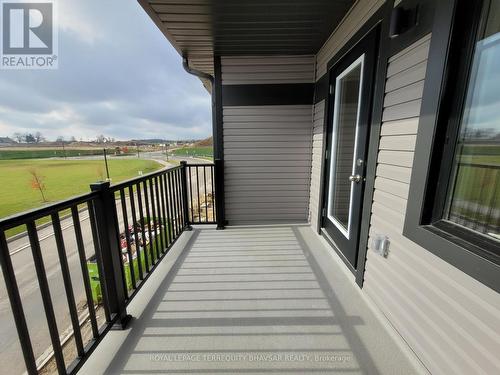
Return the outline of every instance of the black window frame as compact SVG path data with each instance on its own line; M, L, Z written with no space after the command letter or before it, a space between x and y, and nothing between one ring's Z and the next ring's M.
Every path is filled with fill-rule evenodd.
M477 38L484 26L485 10L490 1L447 0L437 2L436 6L419 123L406 217L403 233L405 236L472 277L500 293L500 247L499 242L471 230L442 219L446 204L446 200L462 113L464 98L466 94L470 69L474 55L474 48Z

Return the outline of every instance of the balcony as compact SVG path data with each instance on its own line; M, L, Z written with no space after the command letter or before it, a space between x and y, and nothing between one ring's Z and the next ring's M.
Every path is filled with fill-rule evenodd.
M415 368L381 319L375 313L321 238L306 225L238 226L223 229L220 201L215 194L222 163L216 160L215 165L190 165L186 164L111 186L107 183L93 184L91 193L0 221L1 266L21 349L11 358L23 359L28 373L191 373L311 373L337 371L348 373L415 373ZM9 229L26 224L36 282L42 298L35 317L24 311L34 303L25 299L24 275L13 266L11 249L5 237ZM54 231L54 247L43 249L38 221L47 216ZM45 262L52 252L58 258L55 270L47 271ZM43 320L47 324L48 334L44 341L40 339ZM58 284L53 273L60 273L62 283ZM83 224L83 215L88 215L88 224ZM78 254L76 263L68 254ZM40 356L40 347L47 350Z
M417 372L365 300L320 238L307 226L286 226L230 227L223 231L206 228L185 232L160 263L154 273L127 308L134 318L127 330L109 332L98 348L82 368L82 373L283 373L330 373L335 370L342 373L399 374Z

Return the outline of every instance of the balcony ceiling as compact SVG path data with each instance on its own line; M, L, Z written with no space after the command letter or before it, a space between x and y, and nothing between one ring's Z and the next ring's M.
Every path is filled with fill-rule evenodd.
M213 74L213 55L280 55L315 54L352 6L355 0L184 0L139 0L142 6L180 54L186 54L194 67Z

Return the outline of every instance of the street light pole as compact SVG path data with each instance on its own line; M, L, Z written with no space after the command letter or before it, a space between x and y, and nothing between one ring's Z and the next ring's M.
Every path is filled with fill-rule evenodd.
M104 147L103 151L105 164L106 169L107 179L109 182L110 178L108 165L106 149Z

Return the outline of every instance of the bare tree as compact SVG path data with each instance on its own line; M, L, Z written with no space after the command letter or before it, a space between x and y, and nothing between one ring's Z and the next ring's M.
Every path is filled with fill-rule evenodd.
M40 192L43 202L47 202L44 192L46 190L46 186L44 182L45 177L41 175L40 174L37 169L31 167L28 171L31 176L30 185L33 190L37 190Z
M44 141L45 139L41 132L40 133L39 131L34 134L35 143L40 143Z
M13 138L19 143L21 143L25 141L25 135L21 134L23 133L17 132L13 134Z
M99 181L105 181L104 168L101 166L100 166L96 169L98 180Z

